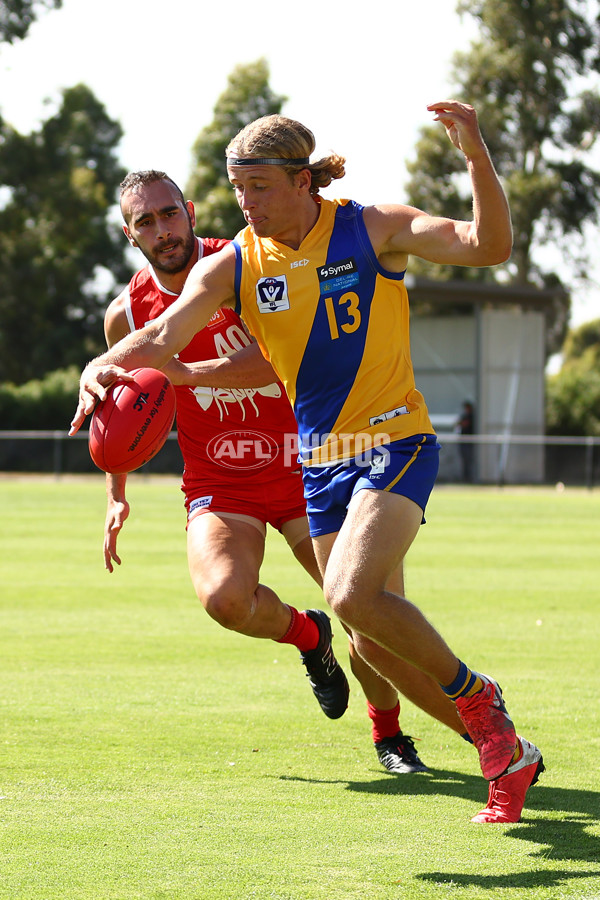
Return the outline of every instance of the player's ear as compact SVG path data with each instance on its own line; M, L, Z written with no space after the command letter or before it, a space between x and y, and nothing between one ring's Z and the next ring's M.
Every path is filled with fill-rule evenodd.
M122 228L125 235L132 247L137 248L138 244L137 243L131 234L126 223L122 227Z
M312 185L312 177L309 169L301 169L295 176L296 186L302 190L309 192Z
M192 201L186 201L186 206L190 219L192 227L195 227L196 223L195 209L194 205Z

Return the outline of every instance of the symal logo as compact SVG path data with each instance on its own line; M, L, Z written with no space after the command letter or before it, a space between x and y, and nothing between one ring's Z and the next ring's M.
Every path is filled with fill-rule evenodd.
M352 257L324 265L317 269L318 278L320 283L320 294L322 295L336 291L345 290L358 284L359 282L359 275L355 259Z
M318 272L320 281L331 278L333 278L353 272L356 272L356 264L353 258L347 258L347 259L334 263L328 264L319 268Z
M257 304L260 313L270 313L289 309L289 302L286 275L264 277L258 280L256 287Z
M219 465L229 469L259 469L268 465L279 454L279 448L275 440L268 435L257 431L249 430L234 430L214 437L207 445L207 453L210 458Z

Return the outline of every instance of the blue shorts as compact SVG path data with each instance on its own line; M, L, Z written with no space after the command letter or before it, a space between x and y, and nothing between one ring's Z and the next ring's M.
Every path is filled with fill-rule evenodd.
M374 448L368 458L345 460L326 466L303 466L303 481L311 537L338 532L345 518L351 498L361 489L373 489L386 491L407 497L417 504L424 512L438 472L440 447L434 434L422 434Z

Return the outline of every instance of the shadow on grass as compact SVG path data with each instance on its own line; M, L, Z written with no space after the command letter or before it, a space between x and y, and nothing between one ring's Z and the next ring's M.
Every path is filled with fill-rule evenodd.
M541 847L531 855L549 860L590 863L596 867L588 871L541 870L536 866L535 871L517 873L491 874L467 874L459 872L431 872L414 875L419 880L467 887L475 886L491 890L501 887L526 888L555 886L571 879L600 877L600 838L587 830L592 826L600 826L600 793L592 790L576 790L548 787L538 783L529 791L523 819L518 824L506 826L494 825L472 827L499 829L507 836L537 844ZM408 776L390 776L370 781L323 780L321 783L346 785L346 789L360 793L412 796L454 796L475 801L482 800L482 778L439 769L431 769L425 773ZM319 779L307 779L291 776L282 776L282 780L310 781L319 783ZM532 819L527 814L534 810L541 812L540 818ZM543 819L543 811L551 812L553 819Z
M416 874L415 878L421 881L439 885L449 885L468 888L478 887L492 891L502 888L522 889L547 888L564 886L566 881L576 879L597 878L599 874L598 869L587 871L572 872L543 870L538 869L534 871L497 875L467 875L455 872Z

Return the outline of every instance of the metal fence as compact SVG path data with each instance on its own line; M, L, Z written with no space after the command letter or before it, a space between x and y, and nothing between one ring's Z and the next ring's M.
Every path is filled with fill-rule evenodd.
M600 481L600 437L569 437L504 434L463 436L450 432L440 432L439 437L442 448L439 481L447 483L461 482L460 444L472 444L475 453L474 483L503 485L525 483L554 484L559 483L593 487ZM66 431L0 431L0 471L11 473L90 474L99 472L90 459L87 445L88 433L82 430L73 437L68 437ZM157 456L142 468L144 473L178 475L182 473L183 463L175 432L171 432L164 447ZM540 466L533 477L521 482L511 474L515 469L509 465L512 454L524 453L526 447L542 449ZM486 477L482 479L479 474L478 455L487 452ZM493 464L489 465L490 452Z
M600 437L584 436L557 436L505 434L464 436L449 432L438 434L440 442L448 451L445 459L442 451L439 481L461 481L460 450L461 445L471 445L474 450L474 482L502 485L531 483L548 484L573 484L591 488L600 480ZM528 468L529 476L526 480L514 475L519 467L514 465L515 457L530 452L533 447L537 450L538 465L532 476L532 469ZM477 461L482 459L484 453L486 457L486 478L479 477L479 471L484 467Z
M90 458L88 448L88 431L81 430L70 438L65 430L48 431L0 431L0 471L5 472L65 474L90 474L99 472ZM144 466L143 472L157 474L182 474L183 463L177 440L176 432L171 432L164 447L156 457Z

